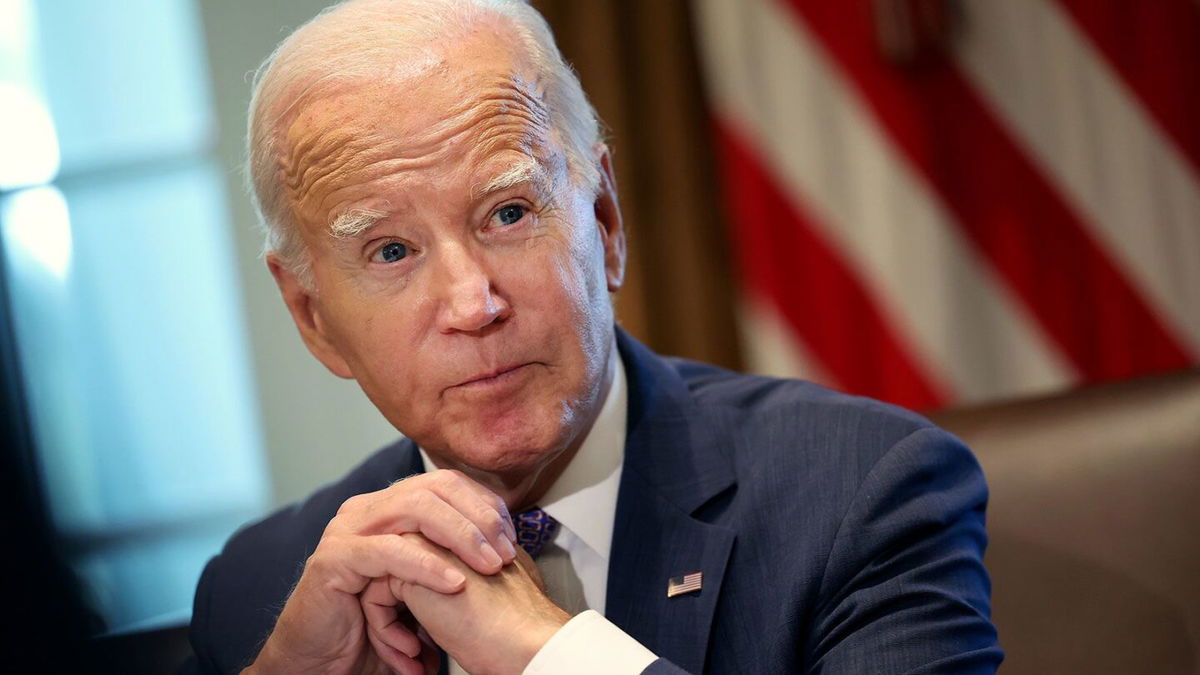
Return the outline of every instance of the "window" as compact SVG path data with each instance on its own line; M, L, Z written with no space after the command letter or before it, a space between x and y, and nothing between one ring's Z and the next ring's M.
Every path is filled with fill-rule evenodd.
M48 507L74 565L109 628L115 631L186 622L198 572L236 525L260 513L267 502L267 484L254 387L236 275L223 176L213 157L213 119L198 16L189 0L139 0L103 4L88 0L0 0L0 155L0 229L14 329Z

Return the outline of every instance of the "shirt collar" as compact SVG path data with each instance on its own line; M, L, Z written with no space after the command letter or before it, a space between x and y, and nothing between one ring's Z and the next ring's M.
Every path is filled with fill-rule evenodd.
M614 344L610 361L615 364L611 386L598 416L576 455L539 502L539 506L606 560L609 558L625 444L627 416L627 386L624 366Z
M611 385L598 416L575 456L539 502L539 506L605 560L609 559L627 428L627 386L625 370L614 341L609 357L615 371ZM435 466L424 450L418 447L425 469Z

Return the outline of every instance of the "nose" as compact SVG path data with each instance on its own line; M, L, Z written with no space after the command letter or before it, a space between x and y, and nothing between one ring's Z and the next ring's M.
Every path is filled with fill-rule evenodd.
M510 305L497 291L485 260L480 259L478 254L458 245L449 245L442 253L438 272L439 290L438 329L443 333L475 333L507 318L510 312Z

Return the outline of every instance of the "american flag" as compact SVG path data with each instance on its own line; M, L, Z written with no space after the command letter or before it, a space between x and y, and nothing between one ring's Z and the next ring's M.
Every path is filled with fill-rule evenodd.
M1200 2L1176 0L697 0L698 36L712 102L743 297L743 332L753 370L801 376L919 409L1042 392L1185 367L1200 361Z
M679 595L701 590L702 586L702 572L698 571L676 577L673 577L668 580L667 595L668 599Z

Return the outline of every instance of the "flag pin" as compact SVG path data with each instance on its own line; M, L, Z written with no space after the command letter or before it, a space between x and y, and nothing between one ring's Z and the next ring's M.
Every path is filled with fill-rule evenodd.
M701 591L702 587L702 571L697 571L680 576L668 578L667 597L670 598L684 594Z

